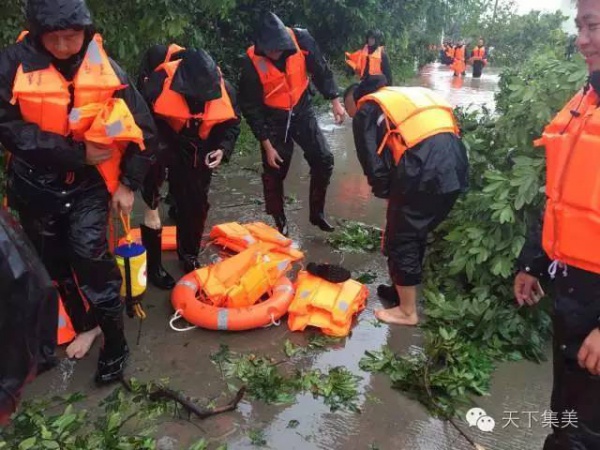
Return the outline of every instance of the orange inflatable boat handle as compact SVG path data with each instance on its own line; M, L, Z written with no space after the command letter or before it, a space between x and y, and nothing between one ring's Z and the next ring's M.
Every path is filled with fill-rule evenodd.
M278 326L280 320L287 312L294 295L293 283L285 276L280 277L273 288L271 297L263 302L257 303L249 307L235 308L219 307L202 302L198 298L202 289L194 271L182 277L173 290L171 300L175 312L170 321L171 328L176 331L186 331L199 327L212 330L242 331L265 327L273 324ZM194 326L183 328L177 328L174 324L179 318L183 318Z

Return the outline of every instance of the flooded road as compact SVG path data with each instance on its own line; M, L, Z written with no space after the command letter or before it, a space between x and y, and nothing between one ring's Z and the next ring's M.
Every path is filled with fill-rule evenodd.
M391 388L388 377L361 372L357 364L366 350L378 350L385 344L401 354L420 342L419 330L375 325L373 310L381 306L376 294L376 285L388 281L386 263L378 252L364 255L333 252L325 240L327 235L308 223L308 166L297 150L286 184L286 194L291 198L287 208L291 236L306 253L306 261L325 261L341 263L356 275L369 271L377 273L377 279L369 285L370 294L367 308L360 316L351 336L332 347L306 355L293 362L309 368L345 367L362 377L360 384L362 414L343 412L331 413L322 401L307 395L299 395L293 405L273 406L244 398L237 411L192 424L178 419L163 419L156 431L158 437L168 436L175 445L167 448L185 449L191 443L205 436L214 447L225 442L231 450L254 448L248 435L251 429L263 429L268 448L286 450L299 449L464 450L472 448L449 424L430 417L421 405ZM148 317L142 328L140 344L135 346L138 330L137 322L127 321L128 337L132 346L132 360L127 374L145 381L168 378L172 387L198 399L222 401L228 394L227 384L209 358L223 343L235 352L270 356L280 360L283 356L283 344L286 339L304 346L310 333L291 333L284 323L279 327L232 334L199 330L177 333L168 328L168 319L172 313L168 294L150 287L145 300ZM489 450L529 450L540 448L547 429L538 423L528 427L503 426L509 411L543 411L547 409L551 382L551 364L512 363L501 366L494 377L491 397L476 399L478 405L496 420L496 430L486 434L471 428L467 431ZM372 196L355 154L350 122L340 126L334 125L330 113L321 116L321 124L335 156L335 168L326 208L328 216L337 219L356 220L377 226L384 224L384 202ZM271 221L263 212L259 160L257 154L236 158L213 178L208 226L228 221ZM486 69L482 80L455 80L447 67L433 65L425 68L415 83L435 89L456 105L485 105L492 108L498 77L494 69ZM89 395L89 405L95 405L112 390L93 388L92 379L97 353L96 347L89 357L77 363L64 360L60 368L38 378L27 392L27 397L82 391ZM165 264L174 276L183 276L173 253L165 253ZM202 255L204 262L210 262L211 252ZM288 427L290 421L299 421L297 428ZM465 431L469 427L464 421L460 423Z

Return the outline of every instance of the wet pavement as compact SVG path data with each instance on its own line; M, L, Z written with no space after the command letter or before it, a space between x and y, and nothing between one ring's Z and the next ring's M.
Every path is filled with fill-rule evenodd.
M473 448L447 423L431 418L420 404L392 389L388 378L359 371L358 362L366 350L377 350L386 345L401 353L420 343L420 332L414 329L375 325L373 310L381 306L374 290L378 283L387 281L385 260L379 253L359 254L333 252L325 240L327 235L308 223L308 166L297 151L286 184L286 192L291 198L288 208L291 236L307 254L306 261L326 261L341 263L356 275L369 271L377 273L377 279L371 285L367 309L362 313L350 337L324 351L316 351L293 361L303 366L322 369L342 365L361 376L360 389L362 414L343 412L332 413L321 401L309 395L299 395L293 405L275 406L244 399L236 411L193 423L173 418L162 419L156 435L176 440L175 448L182 448L205 436L214 446L226 442L229 449L253 448L247 433L252 429L263 429L268 448L285 450L302 449L462 450ZM227 384L209 358L224 343L234 352L283 357L283 344L286 338L299 345L306 344L309 333L291 333L285 325L241 333L228 333L199 330L178 333L169 329L168 320L172 312L168 294L150 287L144 303L149 317L142 327L140 343L136 345L138 322L127 321L128 337L132 347L132 358L127 375L147 381L168 377L171 386L199 399L222 401L228 396ZM538 422L528 426L526 411L538 411L538 418L547 407L551 384L551 365L521 362L501 365L495 374L490 397L476 399L477 404L496 420L496 429L490 433L479 432L463 421L459 424L487 449L502 450L531 450L539 448L548 429ZM330 113L321 117L321 125L334 152L336 165L328 198L327 213L332 218L356 220L381 227L384 221L384 202L373 197L355 155L350 124L335 126ZM228 168L219 171L212 183L209 225L235 220L241 222L260 220L270 223L263 211L260 175L256 155L234 158ZM76 363L64 359L59 368L38 378L27 392L27 397L83 391L89 395L88 405L94 405L110 392L112 388L96 389L91 382L98 352L97 345L87 358ZM439 91L455 105L484 104L493 108L493 95L498 78L495 71L486 68L482 80L456 80L446 67L434 65L425 68L417 83ZM164 253L165 264L174 276L183 276L174 253ZM521 417L518 428L505 422L510 410ZM291 419L300 422L296 428L287 428ZM202 256L205 262L210 261L211 251Z

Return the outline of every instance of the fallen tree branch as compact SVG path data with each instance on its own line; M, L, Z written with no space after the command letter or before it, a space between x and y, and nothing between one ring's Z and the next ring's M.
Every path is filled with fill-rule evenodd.
M431 390L429 383L429 365L431 364L431 360L428 358L425 362L423 377L424 385L425 389L431 403L452 426L457 430L459 434L473 446L475 450L487 450L481 445L476 443L467 433L463 431L453 419L453 418L446 414L436 401Z
M226 412L235 410L237 406L244 396L246 389L245 385L239 389L235 396L230 402L225 405L209 409L203 408L197 405L187 397L182 394L164 386L157 386L156 391L148 393L148 399L151 401L156 401L165 399L174 401L182 406L189 414L193 414L200 419L205 419L212 416ZM134 392L130 384L127 380L123 379L122 383L128 392Z

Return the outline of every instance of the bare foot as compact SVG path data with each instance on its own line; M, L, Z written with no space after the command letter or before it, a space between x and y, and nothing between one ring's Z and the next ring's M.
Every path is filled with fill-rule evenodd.
M93 329L86 332L80 333L66 349L67 356L71 359L82 359L88 353L96 338L102 334L100 327L97 327Z
M378 310L375 311L375 315L377 319L385 323L399 325L412 326L416 326L419 322L418 316L416 312L412 314L408 314L401 310L399 306L393 308Z

